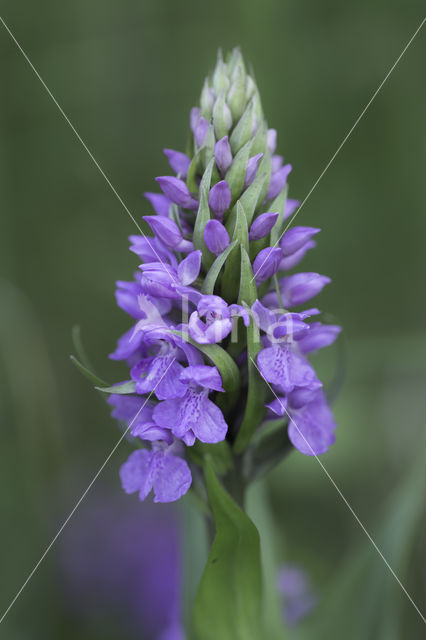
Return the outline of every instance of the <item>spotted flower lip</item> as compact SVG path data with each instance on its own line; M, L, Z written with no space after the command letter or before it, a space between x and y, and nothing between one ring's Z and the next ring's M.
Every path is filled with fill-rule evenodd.
M185 395L181 398L172 399L161 402L154 409L153 416L156 423L165 428L171 428L173 434L178 438L183 440L187 446L192 446L196 438L205 443L216 443L221 441L225 438L228 428L221 410L208 398L209 390L223 391L221 379L217 369L203 365L189 367L181 375L181 380L188 386Z
M198 105L190 112L190 133L186 150L163 149L173 175L157 176L158 193L144 193L150 208L142 218L149 225L152 236L132 235L130 249L140 260L132 281L117 280L116 303L130 318L129 325L110 358L126 362L131 383L120 388L110 398L113 416L129 425L132 436L148 444L148 448L134 453L123 466L121 474L124 491L137 493L143 500L153 488L155 501L173 501L190 489L191 473L185 459L191 460L191 470L200 465L205 446L190 454L188 449L198 441L211 445L227 440L226 449L244 457L262 420L278 415L286 425L292 445L306 455L325 453L334 440L335 423L322 390L322 383L309 360L310 354L335 342L341 327L320 322L317 308L304 308L331 280L318 272L291 272L315 245L319 228L286 223L300 205L300 201L287 196L291 165L277 147L277 131L267 126L257 85L246 69L239 49L225 59L220 54L214 72L205 79ZM131 425L131 411L141 412ZM253 361L261 374L253 376ZM302 436L312 443L311 451Z
M154 502L172 502L183 496L188 490L192 482L191 473L186 461L172 454L173 445L169 447L157 447L151 451L146 449L134 451L125 464L121 467L120 474L122 485L125 492L129 494L139 492L140 499L144 500L153 488L154 492Z

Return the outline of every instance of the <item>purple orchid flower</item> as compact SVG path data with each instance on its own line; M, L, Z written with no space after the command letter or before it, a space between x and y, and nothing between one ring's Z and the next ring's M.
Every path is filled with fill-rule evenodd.
M122 486L125 492L129 494L139 492L139 498L142 502L153 489L154 493L154 502L173 502L185 495L191 485L192 480L191 473L186 461L174 454L176 450L176 444L168 445L161 443L153 443L152 450L142 449L134 451L122 466L120 472Z
M158 349L157 353L153 356L141 359L138 363L133 366L130 373L132 378L135 382L135 389L137 394L145 394L153 391L159 400L170 398L181 397L185 392L185 386L180 382L179 377L184 368L177 360L178 354L178 350L170 341L170 335L164 332L165 339L161 340Z
M188 366L180 375L180 379L187 387L185 395L181 398L165 400L155 407L153 415L155 422L161 427L170 428L175 437L183 440L187 446L193 445L196 438L205 443L216 443L224 440L228 428L221 410L208 397L209 391L216 391L223 392L222 380L217 368L204 365Z
M310 402L299 407L292 407L292 397L289 398L289 409L290 421L288 429L288 435L293 445L302 453L306 455L315 456L325 453L335 441L335 435L336 423L334 420L333 415L327 404L325 397L322 391L318 390L314 397Z
M200 297L197 306L197 310L191 314L188 325L189 333L194 340L200 344L211 344L220 342L230 334L233 329L233 317L242 317L245 325L248 326L250 322L250 317L245 308L240 305L235 304L229 305L221 298L215 295L204 295ZM205 318L204 322L201 318Z
M117 281L116 302L133 320L133 326L120 339L110 358L127 362L135 393L121 400L118 392L110 397L114 415L126 422L133 437L152 442L152 449L139 452L123 468L125 486L144 495L152 488L159 501L173 499L189 487L178 478L185 477L186 462L175 455L175 447L193 445L196 439L206 443L219 443L228 436L227 422L232 419L232 441L244 452L257 425L249 423L265 413L288 418L288 434L295 447L306 454L325 452L333 441L335 424L321 390L322 385L307 357L311 353L334 342L341 328L310 320L320 311L313 309L293 311L321 292L330 279L315 272L289 273L315 245L318 228L299 226L288 229L285 221L301 206L298 200L287 198L287 183L292 167L276 149L277 131L267 128L256 83L246 69L239 50L224 60L220 55L215 71L205 80L199 105L190 110L191 132L187 154L166 147L164 151L174 174L156 177L161 193L145 193L156 214L143 216L154 237L131 235L131 250L141 260L133 281ZM261 392L254 386L249 354L253 352L253 342L260 339L256 362L264 381ZM236 392L223 402L224 414L215 401L224 388L238 388L238 369L241 373L241 397ZM171 485L164 485L167 467L176 478ZM240 317L248 330L236 336ZM203 453L197 452L190 464L198 466ZM308 451L301 435L312 441L312 451Z
M145 441L163 441L170 444L174 441L170 430L158 426L154 421L152 417L154 406L152 402L148 402L142 397L131 395L124 395L112 394L108 399L109 404L114 407L111 416L118 420L123 422L129 427L129 431L131 435Z

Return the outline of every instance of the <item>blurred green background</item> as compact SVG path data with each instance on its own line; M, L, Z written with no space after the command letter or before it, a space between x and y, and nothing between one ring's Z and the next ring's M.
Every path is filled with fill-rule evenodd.
M163 147L184 149L190 108L196 103L204 76L214 65L217 48L239 45L255 72L269 124L279 130L278 149L294 166L290 182L291 196L303 199L424 16L424 2L366 2L251 0L205 2L79 0L69 3L3 0L0 13L137 220L149 211L141 193L154 189L154 177L168 172ZM102 400L70 364L72 325L80 324L84 343L97 372L109 381L121 379L125 370L106 357L129 324L114 302L114 280L129 279L138 262L127 249L127 236L135 231L134 225L7 33L0 24L1 95L0 112L0 307L0 505L0 616L116 442L119 433ZM335 347L316 361L326 379L332 380L337 361L345 376L335 407L339 424L337 444L321 460L371 534L421 610L426 611L425 497L426 355L425 300L426 182L425 74L426 33L421 32L301 212L298 223L322 228L317 248L304 261L303 268L327 274L334 280L317 303L345 328L339 352ZM273 519L277 561L299 564L310 572L321 601L317 611L293 635L302 638L328 637L390 640L425 637L425 626L317 462L295 452L273 472L267 486L253 489L254 510L264 526L264 500L268 500ZM67 527L67 535L53 548L0 627L0 637L9 639L152 637L114 628L115 611L101 602L93 608L70 605L66 572L60 563L90 507L77 511ZM120 495L117 470L129 451L124 444L115 454L87 497L89 506L109 495L138 509L137 499Z

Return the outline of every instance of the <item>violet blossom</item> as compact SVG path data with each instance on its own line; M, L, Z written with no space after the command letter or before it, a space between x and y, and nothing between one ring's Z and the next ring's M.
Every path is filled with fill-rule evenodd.
M312 272L289 273L314 246L318 228L285 225L300 203L286 196L291 166L277 151L277 132L267 126L256 84L246 69L239 50L234 50L225 62L220 55L215 70L204 83L199 106L190 110L190 139L185 151L164 149L173 174L156 177L161 193L149 192L145 194L153 212L143 216L153 235L131 235L131 250L140 260L133 282L117 281L116 302L132 320L110 358L124 361L129 371L127 385L118 385L110 400L114 417L123 421L141 448L133 452L122 468L121 475L124 491L137 493L142 501L152 490L155 502L174 501L190 490L191 476L216 445L243 460L255 434L265 421L276 415L282 419L294 447L307 456L323 454L334 441L336 424L326 401L322 383L307 355L334 342L341 328L310 320L320 312L316 309L299 309L331 281L328 277ZM256 386L252 366L258 367L260 386Z

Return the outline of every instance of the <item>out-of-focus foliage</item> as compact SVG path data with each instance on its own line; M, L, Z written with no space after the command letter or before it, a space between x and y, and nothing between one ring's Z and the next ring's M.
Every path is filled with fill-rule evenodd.
M162 147L184 149L189 109L196 102L202 79L214 63L217 47L241 46L246 59L252 62L269 124L279 130L278 149L293 166L290 197L304 197L423 17L423 2L293 2L276 0L203 3L150 0L141 3L93 0L65 3L4 0L0 12L135 217L151 212L141 192L154 189L154 177L168 171ZM0 26L0 69L2 85L0 108L0 270L1 274L0 349L0 441L1 567L0 608L4 610L120 436L102 399L69 363L72 326L77 323L96 371L106 380L120 379L120 365L107 360L114 338L129 327L113 300L114 280L129 278L137 264L127 249L127 238L135 229L130 219L4 29ZM425 181L426 148L424 67L426 32L420 34L304 207L297 222L322 228L314 263L307 257L302 266L330 275L334 284L322 294L321 303L344 328L343 349L318 356L317 365L334 390L336 366L341 387L335 406L339 440L322 461L420 608L426 600L424 533L424 453L426 364ZM275 565L290 562L310 571L320 600L317 609L289 638L376 639L423 638L425 626L315 460L295 453L272 472L267 484L253 486L249 509L261 534L271 638L279 637L281 603L275 593ZM67 538L59 539L1 626L0 635L10 639L88 638L100 639L144 637L119 623L126 610L110 606L99 596L93 609L70 602L69 573L60 560L70 540L81 540L83 559L85 538L76 535L84 513L77 510L67 527ZM186 503L184 509L187 602L194 593L204 559L203 528ZM96 500L114 493L112 512L119 501L140 510L137 500L117 494L118 468L129 452L123 443L93 487L88 508L95 510ZM108 546L111 567L120 566L120 548L115 555ZM100 539L95 555L105 550Z

